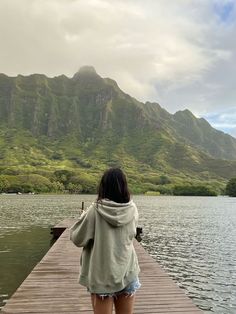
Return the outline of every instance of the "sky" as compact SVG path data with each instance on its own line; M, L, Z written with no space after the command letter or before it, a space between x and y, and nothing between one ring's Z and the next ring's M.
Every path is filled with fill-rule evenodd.
M93 65L100 76L115 79L122 90L139 100L157 102L171 113L188 108L198 117L205 117L215 128L236 136L236 0L92 0L0 0L0 72L12 76L19 74L43 73L51 77L64 74L71 78L82 65Z

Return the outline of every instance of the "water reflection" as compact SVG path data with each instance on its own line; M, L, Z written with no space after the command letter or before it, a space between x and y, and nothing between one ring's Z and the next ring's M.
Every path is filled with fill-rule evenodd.
M40 195L0 195L0 308L4 305L4 301L8 299L45 254L53 243L52 237L50 234L50 227L54 225L66 217L74 217L79 216L81 202L85 200L87 206L96 197L92 196L48 195L49 196Z
M22 229L11 229L12 232L5 235L1 237L0 242L0 306L4 305L4 301L9 298L15 290L27 276L37 263L44 255L50 247L50 240L49 229L37 226L31 226L30 228Z

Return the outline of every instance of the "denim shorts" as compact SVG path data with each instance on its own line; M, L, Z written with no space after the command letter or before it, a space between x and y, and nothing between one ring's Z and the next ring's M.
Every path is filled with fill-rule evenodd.
M109 297L113 297L115 298L122 294L126 295L127 296L133 296L137 290L141 287L141 284L138 277L130 283L123 289L117 292L109 293L96 293L96 295L102 298Z

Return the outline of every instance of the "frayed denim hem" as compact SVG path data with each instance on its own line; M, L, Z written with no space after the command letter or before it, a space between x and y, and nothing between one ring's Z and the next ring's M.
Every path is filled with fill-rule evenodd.
M120 291L112 293L92 293L92 294L97 296L101 298L102 299L109 297L117 299L116 298L121 295L125 295L127 297L132 297L141 286L141 284L139 280L139 278L138 278L136 279L125 287L125 288Z

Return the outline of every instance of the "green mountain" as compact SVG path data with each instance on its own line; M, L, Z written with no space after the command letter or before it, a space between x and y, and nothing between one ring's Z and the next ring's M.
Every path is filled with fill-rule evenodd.
M124 93L113 80L106 78L101 78L92 67L82 67L71 79L63 75L53 78L49 78L41 74L35 74L28 76L9 77L0 73L0 175L6 180L19 185L19 178L30 181L44 180L44 183L57 185L72 186L86 192L96 185L97 176L109 166L122 166L128 175L131 187L136 192L151 190L158 191L165 185L170 186L177 184L189 182L211 184L221 188L228 178L236 175L236 139L212 128L206 120L196 118L189 110L179 111L172 115L156 103L142 103ZM18 175L18 182L14 177Z

